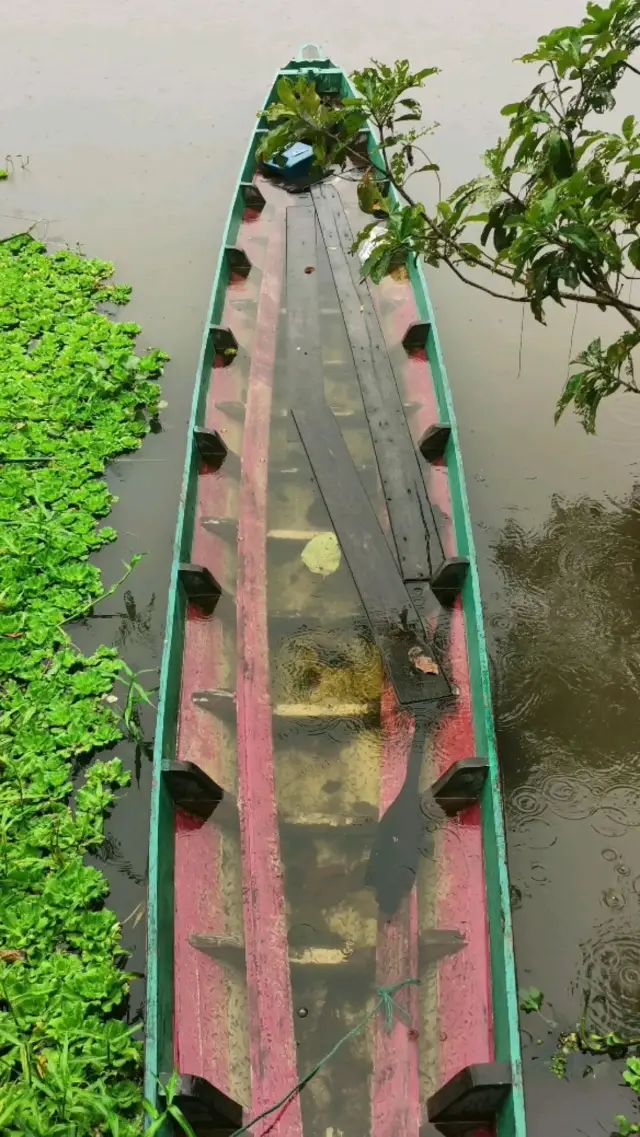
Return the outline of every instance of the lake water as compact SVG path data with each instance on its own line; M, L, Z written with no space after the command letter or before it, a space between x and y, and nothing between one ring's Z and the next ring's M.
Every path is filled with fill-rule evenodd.
M172 355L163 385L162 433L149 436L140 456L116 463L110 479L121 499L112 516L121 538L101 559L109 583L132 552L149 552L130 582L130 595L111 598L78 637L80 643L117 642L134 668L158 666L187 418L202 326L228 203L254 116L275 71L306 40L319 40L345 69L409 54L414 65L442 67L424 95L429 116L441 123L429 153L442 166L445 192L479 171L478 156L501 130L500 106L526 92L535 80L513 58L532 47L538 34L582 16L579 0L505 6L493 0L453 0L445 7L403 0L391 7L373 0L254 4L216 5L198 0L112 0L108 5L27 0L2 12L2 151L14 156L15 178L0 187L0 225L3 233L33 224L51 241L79 242L86 253L115 261L118 278L135 286L128 316L143 325L142 345L160 345ZM635 495L640 399L615 398L601 412L597 439L587 438L570 414L554 429L552 412L572 353L598 331L591 312L552 312L545 330L519 311L462 286L442 270L430 279L459 419L495 674L496 713L505 787L519 982L543 989L563 1030L580 1018L584 988L591 989L593 1027L640 1032L640 773L637 720L640 649L640 496ZM531 1137L607 1133L615 1111L633 1106L620 1086L620 1069L608 1061L581 1063L562 1084L544 1065L553 1047L543 1022L527 1020L523 1034ZM149 782L149 760L140 754L137 781L112 818L105 865L133 952L132 966L141 968Z

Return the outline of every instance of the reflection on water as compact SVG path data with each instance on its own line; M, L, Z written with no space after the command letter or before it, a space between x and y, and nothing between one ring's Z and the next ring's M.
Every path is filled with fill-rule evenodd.
M594 745L610 752L612 722L624 719L637 697L640 664L640 490L625 502L604 504L586 498L570 504L558 498L552 500L551 514L541 531L531 534L514 521L508 521L494 549L495 562L501 571L509 593L510 611L503 621L505 625L497 657L502 727L544 720L552 726L554 737L590 739L586 749L591 756Z
M638 723L640 660L640 489L623 501L553 500L550 515L541 530L531 532L510 520L494 546L494 558L506 586L504 609L495 618L498 731L506 798L516 931L525 919L530 935L518 942L518 963L522 985L532 982L553 999L556 1016L567 1026L579 1019L586 991L589 995L589 1026L597 1032L616 1030L632 1036L640 1033L640 890L638 871L638 828L640 824L640 755ZM525 1039L525 1054L530 1062L537 1058L535 1044ZM576 1085L576 1103L582 1090Z

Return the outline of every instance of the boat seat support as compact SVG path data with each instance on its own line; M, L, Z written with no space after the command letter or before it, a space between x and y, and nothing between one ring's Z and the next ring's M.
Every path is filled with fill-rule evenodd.
M189 601L195 603L210 612L214 609L216 604L222 593L222 589L208 568L199 565L182 563L178 567L178 578L184 590Z
M265 198L256 184L252 182L241 182L240 186L240 190L245 206L257 212L261 212L266 204Z
M408 355L421 350L426 350L427 344L427 338L430 327L430 323L426 321L417 321L411 323L403 336L402 343Z
M427 1116L430 1123L445 1137L461 1137L475 1133L478 1129L493 1126L500 1110L512 1091L512 1073L509 1063L483 1063L468 1066L453 1077L427 1100ZM427 1127L422 1130L426 1137Z
M482 756L458 760L431 786L431 793L436 802L448 816L454 816L463 809L478 802L487 778L489 767L488 760Z
M229 246L225 246L225 257L230 273L244 278L248 277L252 267L251 262L245 250L237 246Z
M217 430L197 426L194 430L194 440L199 454L203 462L217 470L222 464L228 452L228 448Z
M207 819L223 799L224 791L207 773L194 763L177 761L163 761L161 767L163 781L175 805L193 815Z
M229 365L238 353L238 343L236 338L230 328L224 326L211 324L210 327L210 334L214 349L215 355L221 359L224 366Z
M418 447L424 458L431 462L441 459L444 456L451 433L451 428L449 424L443 423L434 423L427 428L418 442Z
M466 579L469 567L469 559L465 557L452 557L444 560L433 575L430 582L433 593L442 604L452 603L460 593Z
M198 1137L202 1134L208 1134L218 1128L222 1130L237 1129L243 1125L243 1107L204 1078L181 1074L179 1076L174 1102L183 1113ZM164 1089L170 1078L171 1074L163 1073L159 1078L162 1096L166 1096Z

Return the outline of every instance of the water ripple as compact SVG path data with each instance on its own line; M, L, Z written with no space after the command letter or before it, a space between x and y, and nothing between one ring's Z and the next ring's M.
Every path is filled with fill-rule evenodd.
M608 1031L618 1031L627 1035L640 1036L640 930L612 919L596 928L592 937L581 944L582 959L577 980L577 989L591 991L588 1021L588 1028L602 1034Z

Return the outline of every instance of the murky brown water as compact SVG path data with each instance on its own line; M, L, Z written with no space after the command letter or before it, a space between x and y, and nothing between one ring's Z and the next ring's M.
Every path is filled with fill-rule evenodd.
M50 240L79 241L87 253L112 259L136 293L128 314L144 326L143 343L161 344L173 357L164 385L163 433L148 438L141 457L116 464L111 478L122 498L113 515L122 540L102 558L107 581L119 576L121 559L138 550L150 552L131 582L131 599L113 598L84 634L87 641L120 637L132 667L157 667L188 409L202 323L226 210L253 117L274 71L303 40L317 38L349 69L375 55L388 59L409 53L416 64L438 64L444 71L429 88L429 110L442 124L431 151L445 171L445 189L477 172L477 156L502 127L498 108L528 86L528 76L511 59L531 47L537 35L582 13L580 0L544 0L508 6L493 0L453 0L443 8L405 0L391 7L375 0L219 5L197 0L114 0L103 6L72 0L1 7L2 153L29 155L29 167L0 189L0 227L4 233L37 219ZM431 281L460 423L497 681L496 706L505 783L520 981L544 989L563 1028L579 1017L584 985L591 983L594 1026L640 1030L640 777L637 721L640 632L640 498L635 496L640 400L614 399L601 414L598 439L587 439L570 417L554 430L551 414L570 354L574 313L554 313L545 331L526 319L520 352L520 312L460 287L441 272ZM524 1036L531 1137L607 1133L614 1113L628 1104L615 1066L593 1062L595 1077L579 1068L565 1084L548 1074L545 1025L527 1020ZM125 797L114 816L107 863L117 906L124 917L144 896L149 763L141 754L139 788ZM135 966L142 967L141 928L134 915L126 927ZM592 334L591 316L581 314L573 331L574 348Z

